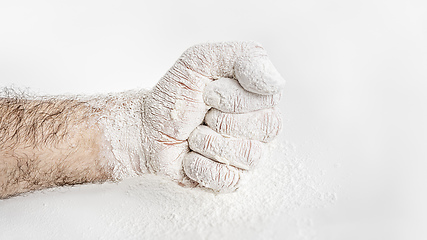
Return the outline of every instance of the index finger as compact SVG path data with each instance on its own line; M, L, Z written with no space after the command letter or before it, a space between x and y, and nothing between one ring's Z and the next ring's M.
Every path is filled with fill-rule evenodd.
M271 95L280 92L284 85L285 81L269 59L265 50L260 44L252 41L246 42L233 42L209 43L196 45L186 50L176 64L181 64L185 67L191 70L207 77L213 80L218 79L223 77L228 78L236 78L244 89L251 92L263 95Z

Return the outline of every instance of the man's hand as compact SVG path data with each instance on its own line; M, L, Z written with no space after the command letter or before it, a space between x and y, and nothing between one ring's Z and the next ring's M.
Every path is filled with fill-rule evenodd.
M241 175L255 165L262 155L263 143L269 141L278 134L281 124L279 113L274 107L280 99L280 94L284 81L272 64L263 48L255 42L228 42L197 45L186 50L176 63L147 95L144 102L143 125L145 139L143 144L146 151L146 165L149 171L167 176L185 185L196 182L205 187L218 191L229 191L237 188Z
M284 82L269 60L263 48L255 42L230 42L198 45L187 50L150 92L134 91L87 98L42 97L29 99L9 94L0 94L0 199L20 193L47 187L122 179L150 172L168 177L184 185L200 185L218 191L230 191L236 189L242 174L253 167L262 155L263 142L267 142L277 135L281 125L279 114L274 107L280 99L280 91Z

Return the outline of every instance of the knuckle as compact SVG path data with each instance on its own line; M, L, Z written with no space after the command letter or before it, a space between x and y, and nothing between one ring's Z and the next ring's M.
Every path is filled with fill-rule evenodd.
M200 136L193 131L190 135L187 141L188 141L189 145L189 148L192 150L196 151L198 148L198 143L200 142L199 140Z
M210 152L208 153L214 152L217 147L218 143L218 138L215 136L210 134L205 134L201 140L201 148L200 150L204 152Z
M206 133L206 129L205 129L200 126L198 126L190 135L188 139L189 145L192 150L204 150L202 149L206 146L205 142L207 141L207 137L209 137L209 134Z
M186 157L185 157L183 161L183 165L184 171L188 177L194 180L195 180L194 178L195 174L194 170L196 169L194 165L195 161L195 157L194 153L188 153Z
M214 130L218 132L221 132L221 126L226 119L226 115L215 109L211 109L207 114L205 117L205 123Z
M216 191L231 191L237 188L240 178L240 172L236 168L222 164L214 162L202 156L194 153L188 155L184 162L184 170L187 176L194 181L199 182L203 187L209 188Z

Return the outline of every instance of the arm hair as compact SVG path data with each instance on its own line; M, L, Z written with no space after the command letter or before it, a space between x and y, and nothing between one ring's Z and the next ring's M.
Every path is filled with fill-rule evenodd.
M111 179L111 169L107 166L107 162L100 153L102 145L102 131L97 120L101 109L97 109L85 102L74 99L62 99L51 97L30 98L7 88L0 97L0 198L6 198L24 192L48 187L93 182L101 182Z

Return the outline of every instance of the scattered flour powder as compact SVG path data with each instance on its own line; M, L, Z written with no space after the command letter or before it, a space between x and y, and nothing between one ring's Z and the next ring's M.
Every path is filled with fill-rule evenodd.
M337 195L320 190L321 176L317 173L308 171L307 158L300 156L295 146L285 141L282 135L267 145L269 156L265 156L254 170L249 172L238 190L232 193L218 194L199 188L194 189L181 187L176 183L158 176L149 174L124 180L117 183L91 184L48 189L0 201L0 239L7 239L13 237L39 239L53 238L72 239L243 239L282 239L282 232L278 232L285 216L289 227L300 234L299 239L305 239L309 237L312 220L291 214L300 209L327 206L335 201Z
M321 191L321 174L309 170L308 166L310 159L300 156L293 144L278 139L269 144L271 155L265 157L236 192L223 194L218 194L198 188L194 189L184 188L169 180L153 175L146 175L129 179L116 183L92 184L48 189L0 201L0 239L153 239L284 239L284 233L292 232L285 239L310 239L314 236L313 221L310 217L302 217L295 213L309 209L325 207L335 202L335 194Z
M123 200L123 206L107 212L102 216L111 223L110 231L106 232L106 239L112 236L133 239L225 239L258 239L262 237L273 238L281 236L274 236L274 229L269 229L280 215L286 214L302 207L323 207L335 201L335 194L318 192L317 188L320 183L307 173L301 158L297 158L294 146L278 140L269 144L271 156L266 157L254 171L247 178L241 188L234 193L222 194L217 194L201 189L195 189L183 188L167 180L151 175L126 180L120 184L126 196ZM309 219L296 219L289 219L295 222L295 227L303 228L311 224ZM136 208L127 208L126 204L134 206L136 201L142 203Z

